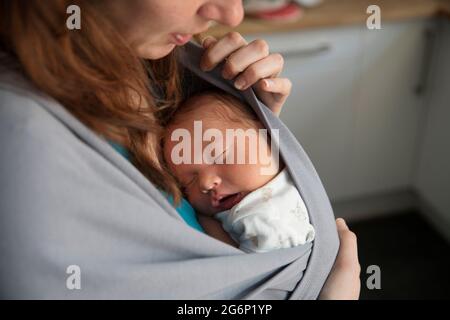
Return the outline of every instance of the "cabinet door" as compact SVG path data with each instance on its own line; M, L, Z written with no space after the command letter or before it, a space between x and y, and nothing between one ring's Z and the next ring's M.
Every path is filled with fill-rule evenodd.
M357 27L346 28L326 29L313 31L277 34L272 36L261 35L260 37L268 41L272 52L281 52L285 58L285 64L283 76L289 78L293 84L292 93L284 107L280 117L298 139L312 160L331 199L337 199L354 195L357 191L348 181L354 179L350 162L354 131L354 116L353 99L355 92L360 46L360 39L361 29Z
M438 38L435 57L429 84L428 86L429 90L428 94L427 113L423 120L425 124L423 129L418 168L415 181L415 185L420 194L438 215L437 217L431 216L432 212L427 210L424 214L429 215L436 222L438 227L450 238L450 22L443 20Z
M384 23L381 30L364 30L362 60L360 64L360 78L358 82L358 94L355 100L356 124L354 140L352 175L355 179L352 188L362 195L388 192L392 190L408 188L412 183L412 174L417 145L418 129L423 102L421 97L416 94L415 90L420 78L421 65L424 57L425 47L425 30L428 23L419 19L405 22Z
M286 61L284 75L293 81L293 91L282 112L281 117L305 148L312 160L332 200L343 200L408 188L412 185L412 173L416 154L419 123L424 100L414 91L420 80L420 74L425 48L425 32L428 22L421 20L412 20L407 22L384 23L381 30L369 30L364 26L347 27L294 33L287 33L260 37L268 40L272 51L284 53Z

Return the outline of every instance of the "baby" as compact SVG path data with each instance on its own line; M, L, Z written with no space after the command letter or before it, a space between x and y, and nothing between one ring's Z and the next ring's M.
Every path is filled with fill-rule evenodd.
M180 182L184 194L199 215L215 218L222 223L223 228L244 252L264 252L301 245L313 241L315 233L309 221L306 207L286 168L279 168L278 158L270 144L270 137L264 134L264 127L250 107L231 95L216 91L207 91L189 98L179 108L168 125L164 141L164 156L169 168ZM256 143L243 143L251 140Z

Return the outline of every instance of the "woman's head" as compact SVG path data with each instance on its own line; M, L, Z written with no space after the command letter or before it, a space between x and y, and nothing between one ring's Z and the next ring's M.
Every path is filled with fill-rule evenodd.
M175 46L184 44L193 35L203 32L208 28L209 22L214 21L230 26L237 26L243 18L242 0L236 0L125 0L101 0L97 1L103 10L121 33L124 38L140 57L151 59L157 59L165 56L173 50Z
M241 2L234 0L192 0L188 1L168 0L16 0L0 0L0 50L5 52L16 61L15 67L39 89L61 103L64 107L101 136L119 143L130 149L135 164L155 185L173 195L176 203L181 195L175 180L164 168L158 138L162 131L160 120L170 115L177 106L181 95L181 87L175 49L166 41L173 32L195 32L204 30L209 19L235 25L241 18ZM81 10L81 30L69 30L66 25L67 9L71 5L78 5ZM163 95L156 97L151 94L150 86ZM149 73L154 77L149 81Z

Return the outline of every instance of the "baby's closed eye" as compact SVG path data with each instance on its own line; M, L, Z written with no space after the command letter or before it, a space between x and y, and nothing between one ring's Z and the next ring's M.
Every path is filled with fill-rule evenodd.
M183 192L187 191L185 190L187 189L195 183L197 176L196 174L194 175L188 179L182 180L180 181L182 193Z
M226 160L227 151L230 149L228 148L224 150L214 159L213 164L225 164Z

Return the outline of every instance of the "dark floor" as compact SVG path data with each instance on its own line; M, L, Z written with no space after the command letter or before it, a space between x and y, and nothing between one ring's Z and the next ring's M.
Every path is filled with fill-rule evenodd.
M361 274L361 299L450 299L450 245L417 213L412 211L350 224L350 228L358 235L358 250L362 269ZM365 282L369 276L366 272L368 265L378 265L381 270L381 290L368 290Z

